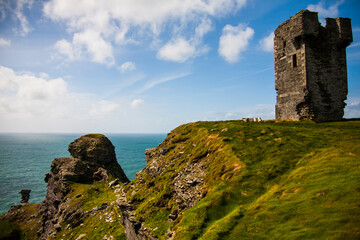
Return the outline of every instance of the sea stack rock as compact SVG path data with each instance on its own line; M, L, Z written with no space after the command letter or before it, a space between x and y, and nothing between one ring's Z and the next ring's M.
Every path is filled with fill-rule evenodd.
M18 192L21 194L22 198L21 203L28 203L28 202L30 198L30 194L31 190L29 189L23 189Z
M91 178L92 181L96 181L104 177L108 174L112 174L113 177L118 178L122 182L129 182L129 181L116 159L115 148L111 142L108 138L101 134L89 134L81 137L70 143L68 149L72 158L80 161L86 164L90 171Z
M72 158L61 158L55 159L52 163L50 173L46 174L45 181L49 183L49 179L59 179L64 181L68 181L88 183L96 181L107 181L110 173L114 178L118 178L122 182L129 182L129 181L116 159L115 148L107 137L101 134L89 134L76 139L74 142L70 143L68 149Z
M104 164L109 164L117 162L114 147L111 142L108 138L101 134L89 134L76 139L74 142L70 143L68 149L72 157L90 163L103 165Z

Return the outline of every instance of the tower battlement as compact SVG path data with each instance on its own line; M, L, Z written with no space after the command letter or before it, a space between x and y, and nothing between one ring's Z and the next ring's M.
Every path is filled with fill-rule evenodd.
M325 27L321 26L318 20L318 13L307 10L302 10L288 20L279 25L275 31L274 46L275 74L275 88L277 92L276 115L276 120L294 120L309 119L317 121L333 121L342 119L348 91L347 84L346 48L352 41L351 19L347 18L327 18Z

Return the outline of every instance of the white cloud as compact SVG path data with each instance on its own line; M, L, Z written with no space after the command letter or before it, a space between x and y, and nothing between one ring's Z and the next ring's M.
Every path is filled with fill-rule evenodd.
M140 107L138 106L144 103L144 100L142 99L134 99L130 104L131 107L135 109L135 108Z
M73 46L71 43L64 39L57 41L54 47L58 52L59 53L65 56L71 61L73 61L79 58L80 57L76 55L78 55L73 48Z
M269 35L259 41L259 43L261 50L265 51L266 52L273 52L274 48L274 32L271 32Z
M238 62L241 52L245 51L248 45L254 34L254 30L253 29L242 24L240 24L237 26L226 25L223 29L219 44L219 50L218 48L219 53L224 59L230 63Z
M46 116L58 116L57 111L61 112L62 109L58 103L65 99L70 99L71 97L68 92L67 87L67 83L61 78L47 80L41 77L37 77L32 74L22 73L15 73L12 69L0 66L0 90L1 94L0 101L0 113L6 115L24 116L27 115L38 115L49 114Z
M99 32L92 30L86 30L86 31L78 33L75 34L73 40L73 45L75 45L75 47L80 49L85 48L94 62L110 65L114 65L114 58L112 52L112 47L110 43L105 41L102 37Z
M43 72L39 73L39 75L40 77L45 79L49 79L51 77L46 73Z
M132 71L136 69L136 66L134 62L129 61L124 63L119 67L119 70L123 73Z
M181 37L177 37L173 38L167 43L162 47L158 50L157 57L162 60L172 61L181 63L186 61L191 58L194 58L203 54L207 53L210 49L206 46L202 46L202 39L204 35L213 30L213 28L211 20L205 17L195 29L195 34L189 39L191 40L186 40Z
M170 30L173 34L167 44L162 49L158 56L163 56L165 60L178 61L184 61L190 57L194 57L205 52L206 48L201 45L201 41L204 35L213 29L210 18L215 18L234 13L246 5L246 0L156 0L151 1L147 0L126 0L122 1L112 0L103 0L100 5L96 0L81 1L63 0L50 0L44 4L44 15L53 21L65 24L69 33L73 34L72 50L72 54L67 50L71 49L68 45L61 48L57 48L60 53L72 60L81 60L73 51L77 50L74 41L82 35L91 33L92 37L97 39L96 43L100 43L100 47L90 47L90 40L86 41L83 37L80 45L84 48L79 52L82 57L87 51L95 62L108 64L113 62L112 44L119 44L137 43L149 40L156 40L161 37L161 32ZM182 45L183 49L176 54L170 48L178 45Z
M165 45L158 51L157 56L159 59L172 61L179 62L183 62L190 58L191 57L195 56L196 52L196 48L188 41L182 38L178 38L173 40Z
M94 62L105 64L111 66L115 64L114 57L112 51L112 45L108 42L103 39L99 32L90 29L85 31L74 34L73 39L71 43L64 39L58 41L55 45L55 49L61 54L67 57L71 61L90 58Z
M206 19L202 19L201 23L195 28L195 39L200 40L204 35L213 30L213 26L211 20L208 18L204 18Z
M10 46L11 45L11 41L9 40L3 39L5 38L0 38L0 47Z
M323 1L321 1L317 4L316 5L312 4L308 5L307 8L308 10L318 12L320 18L331 17L337 17L339 13L338 8L339 6L345 2L345 0L341 0L336 2L332 5L330 5L327 9L325 6L325 2Z

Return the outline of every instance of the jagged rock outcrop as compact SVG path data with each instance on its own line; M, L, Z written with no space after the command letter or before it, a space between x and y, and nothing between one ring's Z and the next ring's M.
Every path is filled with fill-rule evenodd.
M121 214L121 224L124 226L125 230L125 234L128 240L156 240L156 238L152 237L145 227L144 228L144 224L137 220L135 216L135 210L133 206L127 198L122 188L118 188L120 194L116 201L117 206L120 208Z
M177 175L173 178L172 191L171 198L175 199L178 206L178 209L174 212L170 214L170 218L176 218L177 212L183 209L187 209L193 207L206 193L204 192L203 183L206 172L205 173L206 165L206 161L188 162L182 169L178 171ZM141 170L137 176L142 182L141 174L145 174L153 178L160 176L168 169L168 165L173 164L178 161L184 153L180 152L178 157L172 159L169 163L165 164L163 163L168 160L165 155L171 150L169 148L159 148L147 149L145 152L148 165ZM198 157L206 159L207 154L203 154L205 155Z
M72 158L61 158L55 159L52 163L50 173L46 174L45 180L47 183L47 194L42 206L40 214L43 216L43 227L39 233L45 239L53 230L55 225L63 219L75 226L81 223L88 213L86 213L80 209L74 212L66 212L66 207L59 206L67 203L64 197L69 191L67 184L68 181L89 183L95 181L107 181L110 175L117 178L124 183L130 182L117 162L114 147L109 139L100 134L88 134L77 139L73 142L69 144L69 151Z

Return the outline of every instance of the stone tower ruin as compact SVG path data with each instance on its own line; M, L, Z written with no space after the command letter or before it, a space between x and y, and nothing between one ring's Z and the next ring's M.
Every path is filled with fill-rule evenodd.
M344 113L345 102L348 93L347 80L346 48L353 40L352 36L351 21L349 18L326 18L326 27L322 27L318 20L318 13L306 10L302 10L293 17L279 25L275 31L274 46L275 70L275 88L277 92L276 115L276 120L297 120L308 119L320 122L342 120Z

